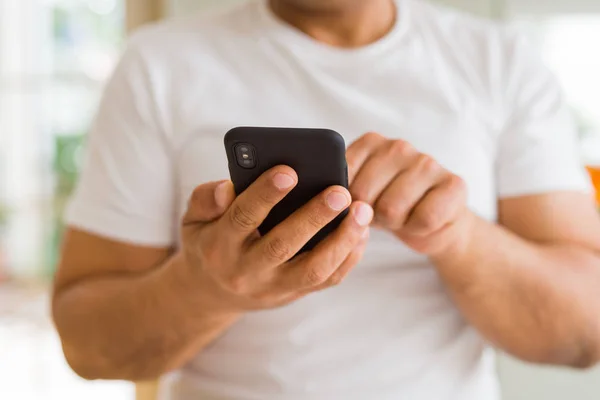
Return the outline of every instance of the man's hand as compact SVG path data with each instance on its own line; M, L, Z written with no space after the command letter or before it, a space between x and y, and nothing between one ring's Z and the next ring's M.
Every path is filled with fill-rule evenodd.
M437 256L455 246L465 237L470 225L471 214L467 210L466 203L467 193L465 184L462 179L443 168L431 157L420 152L407 142L400 140L391 140L374 133L368 133L352 144L347 151L350 179L350 190L354 199L368 203L375 208L375 224L392 232L414 250L430 256Z
M344 187L331 187L311 201L262 238L256 231L274 206L284 198L297 184L297 176L291 168L281 166L268 171L236 199L231 182L211 183L198 187L191 198L188 211L183 222L183 248L186 261L186 276L192 285L197 285L203 290L209 292L216 308L231 311L243 311L277 307L286 304L310 293L338 284L361 259L368 237L373 211L369 205L359 202L352 203L351 196ZM339 228L310 252L293 258L311 238L349 206L351 211Z
M298 176L288 167L278 167L266 173L236 199L231 182L211 183L198 187L192 195L182 228L182 246L175 252L168 248L154 249L113 241L71 228L67 234L53 296L53 314L67 360L76 372L87 379L152 380L184 365L222 334L246 311L281 306L310 293L339 283L362 257L373 215L371 206L358 202L351 204L350 192L340 187L330 187L262 238L255 231L276 204L296 186ZM291 259L316 233L349 206L351 211L339 228L310 252Z

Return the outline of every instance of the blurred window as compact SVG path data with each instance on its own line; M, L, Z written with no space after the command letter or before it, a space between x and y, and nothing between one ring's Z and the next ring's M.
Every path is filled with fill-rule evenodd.
M600 166L600 51L597 51L600 38L600 12L597 14L590 13L572 14L557 14L527 15L515 18L518 24L528 30L537 42L548 65L555 73L561 82L580 129L582 152L586 163Z
M111 72L118 58L124 33L124 0L0 0L0 215L0 232L4 231L4 248L11 251L5 256L12 271L22 275L52 274L60 228L59 222L64 202L71 190L76 176L81 143L93 117L103 84Z

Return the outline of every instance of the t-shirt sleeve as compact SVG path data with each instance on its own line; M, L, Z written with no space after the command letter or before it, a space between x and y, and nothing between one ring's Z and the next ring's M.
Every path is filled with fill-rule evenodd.
M174 244L175 234L173 171L169 145L160 117L165 112L157 106L155 92L156 76L152 76L140 49L132 42L128 47L105 89L95 121L88 137L80 180L66 211L65 222L70 226L111 239L139 245L166 247Z
M558 191L591 191L591 184L579 154L579 147L577 129L559 83L542 61L536 50L523 37L515 36L509 45L506 70L508 71L503 89L507 120L499 141L499 148L496 167L499 197L512 197Z

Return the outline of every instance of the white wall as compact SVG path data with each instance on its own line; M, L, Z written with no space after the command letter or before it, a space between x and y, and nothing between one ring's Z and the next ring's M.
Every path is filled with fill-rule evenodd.
M238 3L242 2L244 0L166 0L168 5L169 12L175 15L195 9L204 9ZM444 3L460 7L480 15L495 15L497 8L498 2L493 0L438 0L440 3Z
M498 364L505 400L600 400L600 369L584 373L551 368L542 368L525 364L505 356L500 356ZM569 2L549 0L437 0L442 3L458 7L483 16L497 17L518 12L532 12L536 4L541 10L551 10L568 9ZM170 0L170 12L175 15L195 9L215 7L238 3L244 0ZM578 0L573 3L580 7L584 4L597 6L600 12L600 0ZM518 1L523 1L523 7L520 11Z
M507 9L510 15L520 14L551 15L566 13L587 13L589 12L600 13L600 0L504 0L507 4Z
M437 2L443 4L448 5L472 12L472 13L483 16L496 16L498 12L498 7L500 3L496 1L492 0L437 0Z
M242 2L245 0L166 0L168 12L172 15L177 15L182 14L191 10L202 9L208 9L216 7L222 7Z
M566 369L544 368L525 364L503 356L499 361L499 373L503 384L504 400L600 400L600 369L586 372L572 371Z

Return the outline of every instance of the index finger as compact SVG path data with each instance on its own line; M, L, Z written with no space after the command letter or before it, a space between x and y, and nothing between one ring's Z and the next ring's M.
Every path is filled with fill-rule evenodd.
M224 230L226 235L237 240L244 240L251 234L255 232L264 221L274 206L280 202L296 185L298 180L297 175L292 168L285 166L278 166L266 172L262 175L243 192L236 198L230 207L219 221L220 228Z
M351 203L350 193L344 187L333 186L321 193L291 215L258 241L254 247L254 252L258 253L256 259L261 260L259 265L277 267L288 261L296 254L313 238L346 209Z
M364 135L350 145L347 150L346 155L348 166L349 183L352 184L358 172L370 156L383 142L387 140L386 138L376 133L371 132Z

